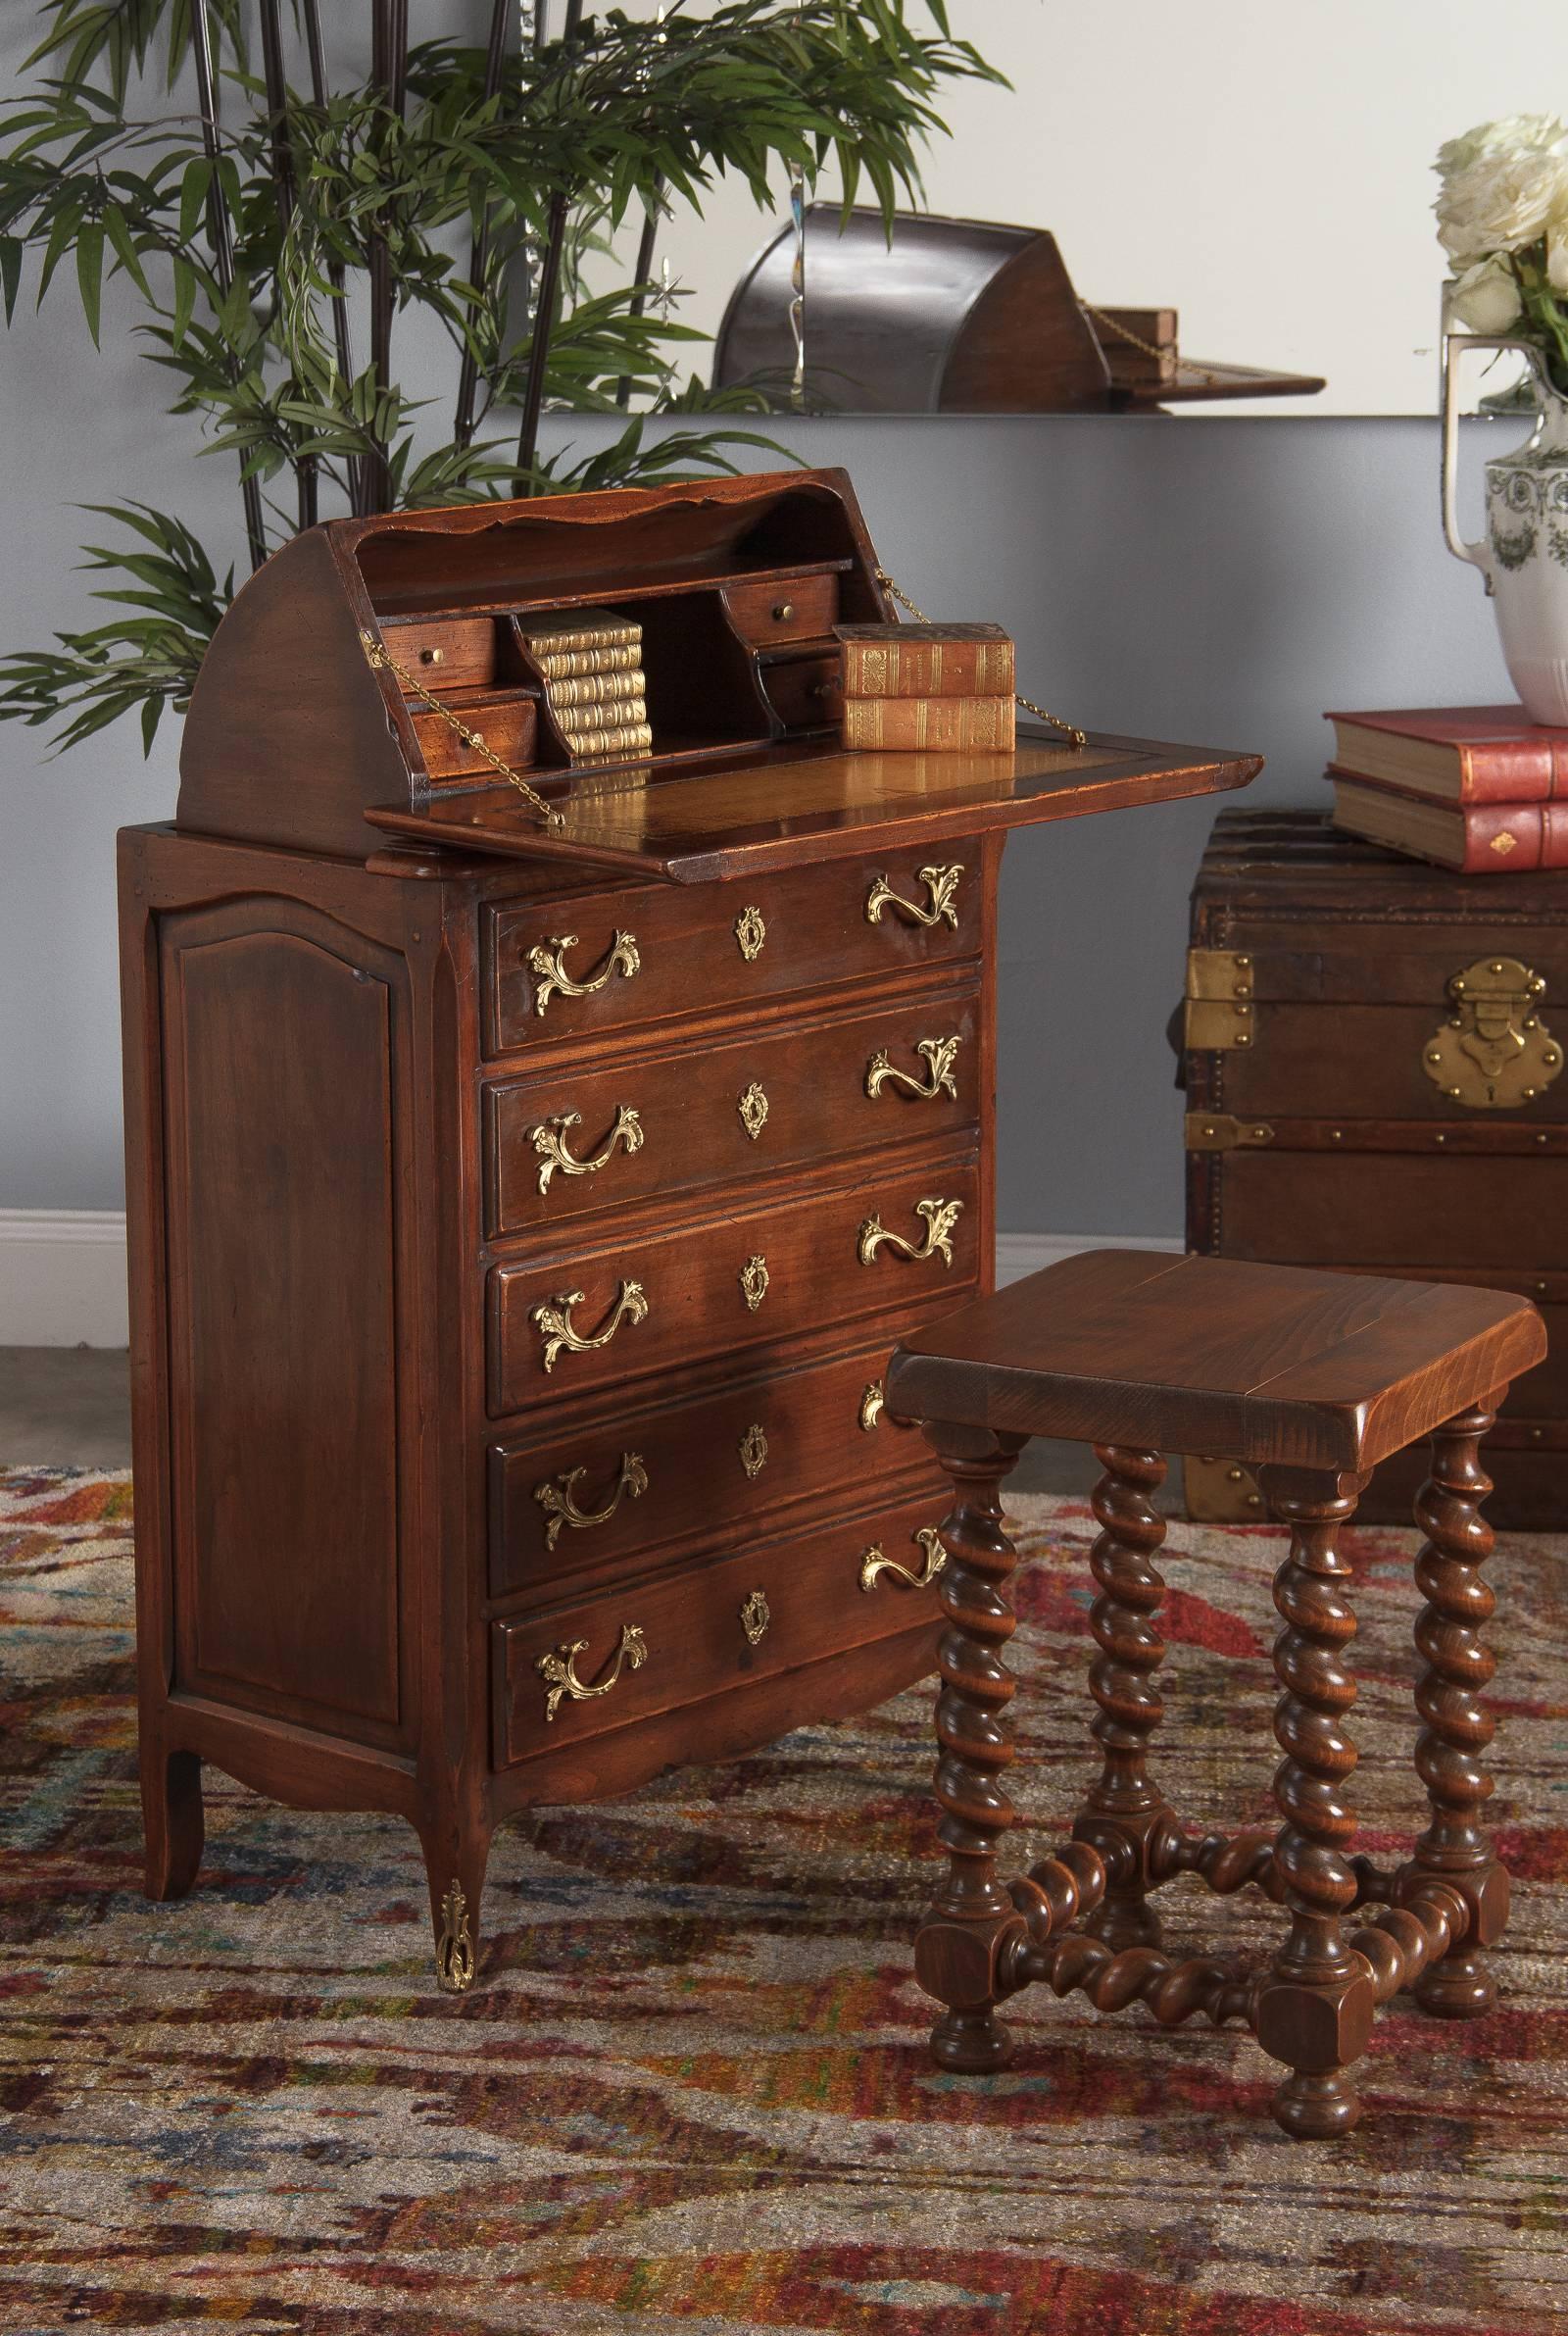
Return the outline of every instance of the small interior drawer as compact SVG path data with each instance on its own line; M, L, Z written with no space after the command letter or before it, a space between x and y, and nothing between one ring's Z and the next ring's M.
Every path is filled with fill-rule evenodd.
M762 659L760 663L760 677L764 696L777 720L789 729L832 727L842 720L844 705L842 657L837 652Z
M494 619L452 617L406 621L389 621L382 626L386 647L394 659L426 688L437 691L489 686L495 679L497 668L497 630Z
M783 575L730 582L723 587L723 603L729 619L744 639L758 646L777 641L815 638L831 633L839 612L839 577L833 572Z
M466 693L453 696L452 713L500 759L512 769L530 768L536 759L538 706L534 694L520 690L488 694ZM490 771L491 767L436 711L412 711L413 724L432 781Z
M619 1586L564 1607L492 1624L494 1764L498 1768L658 1715L903 1630L929 1616L934 1647L942 1617L935 1581L942 1556L934 1533L944 1510L940 1496L900 1497L799 1535L760 1543L740 1555L693 1564L655 1580Z

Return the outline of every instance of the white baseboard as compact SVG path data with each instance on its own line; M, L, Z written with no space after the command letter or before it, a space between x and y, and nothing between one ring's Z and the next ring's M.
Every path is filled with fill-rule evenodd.
M0 1345L124 1348L128 1342L125 1219L122 1212L55 1211L0 1209Z
M999 1233L997 1237L997 1277L999 1288L1088 1250L1104 1247L1181 1255L1184 1245L1179 1238L1119 1235Z
M124 1347L128 1340L125 1277L125 1219L120 1212L60 1212L0 1209L0 1346L69 1346ZM1179 1253L1183 1244L1175 1239L1077 1234L1003 1233L997 1243L998 1281L1004 1285L1091 1247L1108 1246Z

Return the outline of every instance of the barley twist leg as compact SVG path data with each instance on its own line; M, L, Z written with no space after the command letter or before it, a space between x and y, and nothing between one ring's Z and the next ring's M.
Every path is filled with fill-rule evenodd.
M1274 1646L1274 1664L1281 1689L1274 1729L1286 1757L1275 1776L1275 1793L1283 1817L1273 1861L1293 1919L1255 2002L1255 2032L1263 2049L1292 2068L1274 2099L1274 2116L1293 2138L1329 2138L1348 2132L1358 2120L1361 2104L1344 2072L1365 2050L1376 2001L1371 1970L1343 1937L1342 1916L1356 1901L1359 1881L1347 1854L1355 1826L1347 1789L1357 1754L1344 1722L1356 1689L1344 1653L1356 1628L1348 1593L1350 1566L1336 1546L1340 1527L1353 1514L1361 1480L1351 1474L1271 1466L1262 1472L1263 1489L1275 1516L1290 1525L1291 1548L1275 1578L1274 1600L1285 1625Z
M955 1486L956 1506L939 1530L947 1561L940 1583L948 1624L938 1650L942 1682L936 1706L938 1836L949 1857L948 1871L916 1939L915 1966L920 1985L947 2007L932 2033L932 2054L941 2067L976 2074L1004 2064L1011 2045L996 2014L1003 1945L1024 1927L997 1868L997 1844L1014 1821L1014 1810L1001 1780L1013 1753L1005 1713L1015 1687L1002 1655L1016 1623L1005 1590L1017 1554L1003 1529L1000 1487L1026 1439L934 1422L924 1431Z
M1148 1769L1148 1744L1164 1712L1154 1677L1167 1650L1154 1624L1166 1585L1151 1561L1163 1542L1166 1525L1151 1500L1165 1476L1165 1461L1156 1453L1107 1445L1095 1448L1104 1472L1093 1494L1093 1511L1102 1528L1090 1557L1099 1592L1090 1620L1099 1653L1090 1669L1089 1688L1099 1709L1090 1728L1102 1753L1102 1768L1087 1796L1073 1835L1098 1849L1107 1867L1105 1901L1087 1927L1112 1950L1158 1945L1161 1928L1147 1896L1157 1876L1152 1855L1160 1828L1174 1823L1173 1814Z
M1398 1878L1400 1902L1436 1880L1457 1889L1468 1911L1468 1923L1446 1952L1428 1964L1414 1985L1415 2000L1428 2013L1448 2017L1476 2017L1494 2008L1497 1990L1483 1950L1501 1938L1508 1915L1510 1882L1480 1816L1494 1784L1484 1761L1495 1724L1482 1697L1496 1665L1480 1632L1494 1611L1494 1598L1481 1571L1494 1539L1479 1509L1492 1486L1479 1459L1481 1440L1493 1424L1500 1394L1447 1421L1432 1438L1432 1470L1416 1501L1415 1516L1427 1538L1416 1559L1415 1582L1427 1601L1415 1624L1415 1644L1426 1665L1414 1695L1422 1725L1413 1756L1431 1805L1431 1822Z

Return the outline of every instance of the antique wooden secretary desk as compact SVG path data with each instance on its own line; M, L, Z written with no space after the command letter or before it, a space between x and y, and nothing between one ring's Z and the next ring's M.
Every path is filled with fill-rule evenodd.
M295 1806L397 1812L420 1834L444 1985L470 1982L490 1830L513 1810L622 1791L670 1762L720 1756L873 1702L932 1667L940 1487L922 1446L879 1417L881 1363L902 1330L991 1282L995 879L1010 825L1243 784L1256 762L1104 738L1075 750L1039 733L1007 755L845 755L836 736L834 622L892 616L848 479L824 471L328 523L293 540L243 589L211 648L187 721L176 820L123 835L122 896L130 1195L142 1767L151 1892L188 1890L202 1855L201 1762ZM640 628L651 750L585 764L545 689L537 623L599 610Z

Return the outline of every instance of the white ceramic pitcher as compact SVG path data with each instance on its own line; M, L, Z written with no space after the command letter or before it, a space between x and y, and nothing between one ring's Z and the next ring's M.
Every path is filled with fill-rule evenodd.
M1442 502L1445 536L1451 553L1481 570L1494 606L1505 660L1517 694L1534 721L1568 727L1568 401L1552 387L1533 347L1505 337L1445 332L1443 344L1443 422ZM1457 350L1518 350L1528 361L1539 411L1534 432L1526 442L1486 462L1486 537L1480 542L1464 542L1458 531L1455 509L1457 451Z

